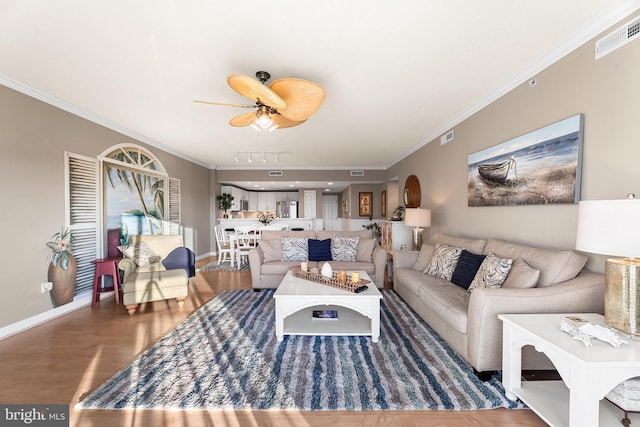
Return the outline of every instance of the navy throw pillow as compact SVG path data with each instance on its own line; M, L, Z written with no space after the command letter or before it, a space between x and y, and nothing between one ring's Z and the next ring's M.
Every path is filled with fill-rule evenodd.
M332 261L331 246L331 239L320 240L314 239L308 239L308 255L309 261Z
M477 255L467 251L463 250L458 260L451 278L451 282L465 289L468 289L485 257L485 255Z

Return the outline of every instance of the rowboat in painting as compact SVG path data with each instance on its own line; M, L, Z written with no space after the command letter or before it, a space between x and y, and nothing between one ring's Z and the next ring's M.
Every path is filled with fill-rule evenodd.
M516 161L514 156L511 156L509 159L503 162L494 164L482 164L478 166L478 172L482 178L503 184L507 181L508 175L511 168L513 166L515 172L515 167Z

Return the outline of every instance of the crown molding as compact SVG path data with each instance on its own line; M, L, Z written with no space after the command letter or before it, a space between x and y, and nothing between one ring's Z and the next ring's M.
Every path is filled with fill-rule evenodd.
M385 166L386 170L391 167L447 132L465 120L500 98L521 84L591 40L604 31L640 9L640 0L633 0L613 7L606 13L586 25L574 35L551 51L544 55L529 66L514 76L499 88L471 105L466 109L438 128L419 143L395 158Z
M71 103L47 93L1 73L0 74L0 84L28 96L97 124L104 127L164 151L175 156L209 169L211 169L211 165L205 163L198 159L189 156L154 140L100 116Z

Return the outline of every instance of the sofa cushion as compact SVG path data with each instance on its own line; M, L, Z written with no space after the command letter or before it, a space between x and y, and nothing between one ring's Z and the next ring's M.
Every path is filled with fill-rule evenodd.
M280 237L276 239L262 239L258 241L258 245L261 249L264 257L263 262L282 261L282 241Z
M353 231L339 231L317 230L317 238L321 240L328 239L335 237L350 237L371 238L372 236L371 231L367 230Z
M320 240L316 239L308 239L308 257L309 261L329 261L332 259L331 248L331 239Z
M371 262L372 258L372 254L378 239L370 238L360 238L358 244L356 256L356 261L363 262Z
M394 274L394 283L402 283L403 286L410 290L413 294L418 295L418 289L423 286L427 280L432 281L440 280L444 284L449 283L443 279L438 279L432 276L427 276L420 271L415 270L411 269L403 268L395 271Z
M331 238L331 245L332 259L338 261L342 261L355 262L357 253L358 244L360 237L343 237L335 236Z
M132 260L139 266L143 266L159 262L162 258L154 252L147 244L145 241L137 241L137 242L125 245L118 246L117 248L122 252L123 256Z
M465 289L468 289L485 258L485 255L477 255L463 249L459 257L451 278L451 282Z
M282 237L282 261L308 261L308 239L305 237Z
M537 286L543 287L566 281L575 278L587 262L587 256L581 255L571 250L542 249L494 239L488 239L487 244L484 250L485 254L491 252L501 257L514 259L521 258L531 267L540 271L540 275Z
M448 281L431 276L423 276L428 278L418 290L418 297L426 304L428 308L436 313L443 319L453 328L461 333L468 333L468 312L470 293L461 287L455 285Z
M297 266L301 265L299 261L275 261L271 262L262 264L260 272L265 275L284 275L288 272L291 267ZM309 262L309 268L313 268L318 265L314 262Z
M483 261L468 289L470 291L479 288L498 288L502 286L511 268L512 263L512 259L506 258L501 258L492 253L488 253Z
M466 249L466 250L475 254L483 254L483 251L487 242L487 239L476 239L454 236L442 233L438 233L431 237L431 242L435 244L436 243L441 243L456 247L461 247Z
M502 286L504 288L532 288L536 286L538 282L540 274L540 271L529 266L522 258L517 258L513 263L510 271Z
M441 243L437 243L435 247L434 253L424 273L447 280L450 280L460 255L464 248L456 247Z
M420 250L416 261L412 268L421 272L425 270L429 263L432 257L435 250L435 245L431 244L423 243L423 244Z

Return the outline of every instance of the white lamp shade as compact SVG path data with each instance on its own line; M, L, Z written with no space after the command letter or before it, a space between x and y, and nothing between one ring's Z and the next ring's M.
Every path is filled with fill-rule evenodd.
M580 201L578 209L578 221L576 243L576 249L587 252L616 256L634 258L640 258L640 199L623 199L616 200Z
M407 208L405 211L404 224L408 226L419 227L429 227L431 224L431 212L429 209L411 208Z

